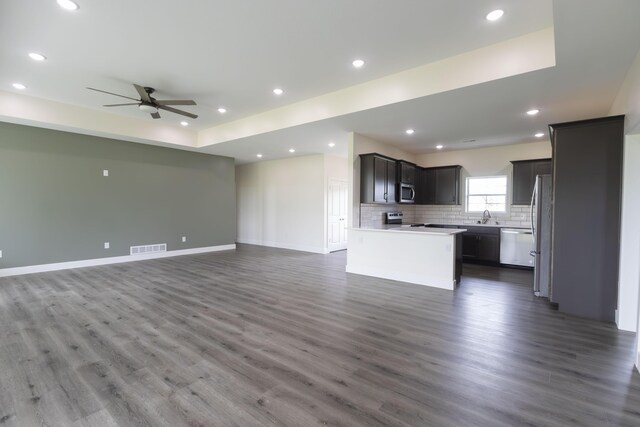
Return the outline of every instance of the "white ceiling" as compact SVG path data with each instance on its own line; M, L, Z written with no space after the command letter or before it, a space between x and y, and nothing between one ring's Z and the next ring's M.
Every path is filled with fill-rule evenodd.
M157 88L156 98L194 99L199 105L183 108L201 116L188 127L197 131L210 130L241 118L249 123L254 115L554 26L557 66L428 96L382 106L244 138L233 138L200 150L235 157L240 162L255 161L257 151L265 153L264 159L288 156L286 149L295 145L296 155L323 152L346 153L347 132L355 131L415 152L430 152L436 143L444 143L448 149L526 142L549 123L606 115L625 75L640 46L640 2L636 0L501 0L404 0L400 2L361 0L270 0L226 1L112 0L103 2L76 0L81 8L73 13L60 9L54 0L3 0L0 4L0 91L15 92L10 83L21 81L29 87L22 94L153 122L150 117L133 107L105 108L100 106L127 100L86 90L87 85L136 98L131 82ZM490 24L483 16L497 7L506 10L502 20ZM178 125L182 117L162 111L162 125ZM33 51L47 55L46 61L38 64L26 56ZM535 119L522 114L533 105L543 110ZM355 57L365 59L366 65L357 71L350 64ZM286 92L278 98L271 91L278 85ZM403 133L408 126L417 130L411 138ZM220 105L229 109L224 116L215 111ZM338 144L333 150L326 145L331 139ZM476 138L474 143L460 142Z

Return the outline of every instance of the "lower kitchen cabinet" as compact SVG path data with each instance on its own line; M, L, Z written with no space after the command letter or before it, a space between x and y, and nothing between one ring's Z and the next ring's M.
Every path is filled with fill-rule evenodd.
M496 227L464 227L468 230L463 233L462 242L463 242L462 253L464 261L473 261L496 264L499 264L500 258L500 229Z

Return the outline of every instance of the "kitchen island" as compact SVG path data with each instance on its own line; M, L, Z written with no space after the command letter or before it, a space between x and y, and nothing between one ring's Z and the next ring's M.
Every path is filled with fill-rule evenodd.
M350 228L349 233L346 272L401 281L451 290L459 283L462 267L462 234L466 229L391 227L385 229L363 228Z

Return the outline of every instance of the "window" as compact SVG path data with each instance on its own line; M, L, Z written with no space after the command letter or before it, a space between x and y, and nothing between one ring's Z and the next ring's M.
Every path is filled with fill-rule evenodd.
M486 210L493 212L506 212L507 198L507 176L491 176L489 177L470 177L466 178L466 200L467 212L482 212Z

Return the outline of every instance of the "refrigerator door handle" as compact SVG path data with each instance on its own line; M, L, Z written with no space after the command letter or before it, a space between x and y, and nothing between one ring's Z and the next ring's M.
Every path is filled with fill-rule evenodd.
M536 248L536 236L533 211L534 207L535 197L537 192L538 182L537 175L536 177L534 187L532 193L530 207L530 216L531 230L533 237L534 248L535 246Z

